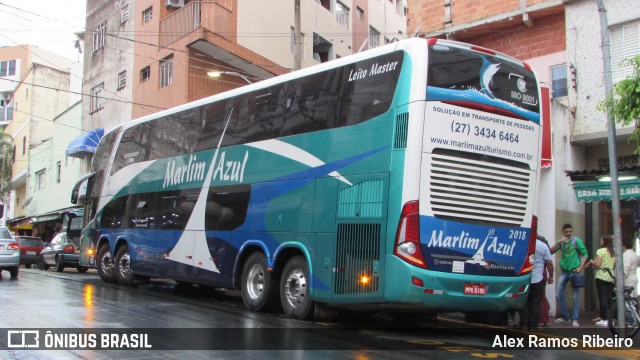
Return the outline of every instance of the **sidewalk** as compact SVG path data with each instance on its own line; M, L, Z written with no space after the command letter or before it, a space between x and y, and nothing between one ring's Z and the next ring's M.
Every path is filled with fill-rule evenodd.
M592 320L599 317L599 312L595 311L587 311L579 313L579 328L607 328L605 327L600 327L595 325L595 321ZM553 328L574 328L571 321L563 323L557 323L555 322L557 318L550 316L548 324L544 324L540 325L540 329L544 332L544 329ZM519 327L519 317L516 313L515 319L509 319L509 326L515 328Z

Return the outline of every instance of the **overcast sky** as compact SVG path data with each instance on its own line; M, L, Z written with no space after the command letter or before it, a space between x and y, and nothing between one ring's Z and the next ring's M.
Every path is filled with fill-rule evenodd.
M13 46L25 44L32 44L49 51L76 61L78 60L78 53L74 46L74 41L78 38L73 34L84 30L85 20L85 10L86 0L0 0L0 46Z

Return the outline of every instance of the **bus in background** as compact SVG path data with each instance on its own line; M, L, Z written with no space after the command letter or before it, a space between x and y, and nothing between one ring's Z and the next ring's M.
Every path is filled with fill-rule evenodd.
M155 277L222 288L240 288L245 307L259 312L281 306L289 317L304 319L314 315L314 310L326 305L340 308L480 312L495 312L520 308L526 299L537 231L533 204L538 181L541 132L538 82L526 63L486 49L447 40L412 38L263 81L138 119L111 130L101 139L88 176L84 227L81 242L88 253L83 255L87 265L96 266L102 280L127 285Z

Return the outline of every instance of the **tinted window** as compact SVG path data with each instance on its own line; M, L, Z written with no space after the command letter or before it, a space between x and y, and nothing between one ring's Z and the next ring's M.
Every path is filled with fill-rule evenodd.
M539 113L537 84L533 72L515 63L508 62L492 55L441 45L429 46L428 85L435 87L461 91L473 90L510 103L526 110Z
M108 165L110 155L116 139L118 131L111 131L104 136L100 141L93 159L91 171L95 172L101 169L105 169Z
M10 232L5 228L0 228L0 239L10 239L12 238Z
M238 185L236 186L228 186L211 188L208 194L205 214L205 226L206 230L232 230L238 227L244 223L246 217L250 195L250 185Z
M19 238L19 245L22 246L26 246L31 247L40 246L44 243L43 242L40 238Z
M308 76L180 112L158 119L136 125L126 130L116 153L111 173L113 174L125 166L138 162L181 155L192 152L229 146L358 124L388 111L393 100L404 56L404 52L396 52ZM224 138L220 144L220 138L224 131Z

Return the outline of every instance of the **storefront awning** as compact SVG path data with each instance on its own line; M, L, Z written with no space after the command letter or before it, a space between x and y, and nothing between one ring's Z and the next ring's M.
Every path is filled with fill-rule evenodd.
M104 134L104 128L97 128L79 136L70 142L66 150L66 155L69 156L82 157L87 153L95 153L99 141Z
M587 182L575 182L573 185L576 196L579 202L605 201L606 202L611 201L611 181L589 181ZM640 199L640 179L633 179L629 180L619 180L620 200L631 200Z

